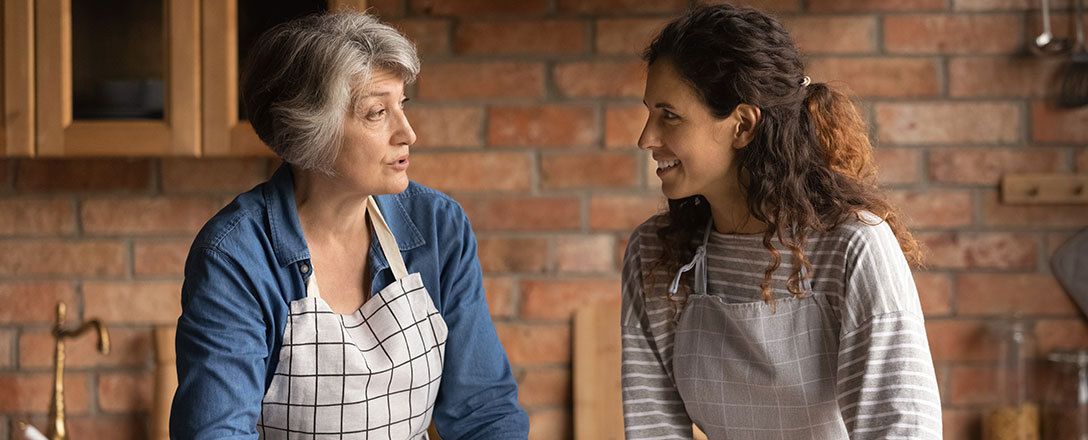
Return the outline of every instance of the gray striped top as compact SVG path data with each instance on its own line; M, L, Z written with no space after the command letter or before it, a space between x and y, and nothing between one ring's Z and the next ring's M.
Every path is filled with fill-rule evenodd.
M656 216L639 226L631 236L624 261L622 330L623 338L622 380L626 437L630 439L692 439L691 423L696 423L710 438L777 439L806 438L886 439L891 438L938 439L942 436L940 399L917 292L908 266L891 229L867 212L863 221L853 220L826 234L812 234L804 252L812 265L811 292L796 300L784 287L792 268L788 249L774 241L782 257L781 267L773 274L771 289L778 303L775 312L763 301L759 286L771 256L762 243L762 234L710 234L707 251L707 296L692 296L678 316L663 294L674 274L653 265L663 247L656 234ZM690 271L681 280L690 287L692 280Z

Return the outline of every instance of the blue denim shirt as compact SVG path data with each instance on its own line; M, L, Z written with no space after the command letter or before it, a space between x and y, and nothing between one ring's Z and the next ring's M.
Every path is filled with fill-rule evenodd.
M309 255L294 202L294 183L290 166L285 164L266 182L237 197L206 224L193 243L185 267L181 315L178 321L176 345L179 385L173 401L170 424L171 439L254 439L262 400L275 372L290 302L306 297L306 280L311 273ZM485 300L476 242L468 220L460 205L442 193L411 181L406 191L396 195L376 196L377 203L397 241L409 273L420 273L432 300L449 328L441 383L434 412L434 422L442 439L527 439L529 419L517 402L517 388L505 353L496 334ZM376 238L368 245L373 295L395 280Z

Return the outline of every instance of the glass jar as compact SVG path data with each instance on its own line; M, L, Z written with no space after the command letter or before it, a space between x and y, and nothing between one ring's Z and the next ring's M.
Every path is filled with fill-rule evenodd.
M1044 403L1044 438L1048 440L1088 440L1088 349L1056 349L1048 356L1054 373L1051 377Z
M996 374L996 385L997 401L986 413L983 419L983 440L1040 440L1040 423L1039 406L1031 397L1031 387L1032 370L1036 346L1032 323L1017 317L1012 317L995 323L993 327L999 344L999 356Z

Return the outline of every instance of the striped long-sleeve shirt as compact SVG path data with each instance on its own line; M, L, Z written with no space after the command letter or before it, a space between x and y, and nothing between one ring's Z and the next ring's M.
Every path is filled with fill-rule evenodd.
M936 380L916 288L908 266L891 229L869 213L863 221L852 220L829 233L810 235L804 252L812 265L811 291L801 299L793 298L784 286L792 270L790 252L777 241L773 243L782 255L782 266L773 274L771 287L777 307L763 302L760 284L772 255L762 244L762 234L711 234L707 249L708 297L692 297L681 311L679 330L674 306L663 295L674 274L655 262L663 248L656 233L658 217L652 218L633 231L626 253L623 272L623 351L622 378L625 426L628 439L691 439L693 421L711 438L773 439L814 438L886 439L890 438L941 439L941 410ZM681 282L691 285L690 273Z

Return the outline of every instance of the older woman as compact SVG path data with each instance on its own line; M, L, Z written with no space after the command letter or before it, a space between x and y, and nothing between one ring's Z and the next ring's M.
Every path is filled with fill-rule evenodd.
M443 439L527 438L529 420L517 401L517 387L487 310L474 237L465 213L453 199L407 179L409 148L416 138L404 112L404 86L416 77L420 64L412 44L393 29L360 12L310 16L273 28L255 45L242 96L256 132L285 162L270 180L241 195L207 223L194 242L186 264L177 342L179 384L171 414L172 438L289 438L334 435L338 438L424 438L432 418Z

